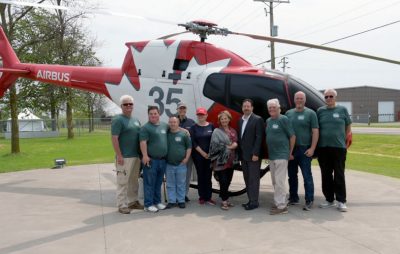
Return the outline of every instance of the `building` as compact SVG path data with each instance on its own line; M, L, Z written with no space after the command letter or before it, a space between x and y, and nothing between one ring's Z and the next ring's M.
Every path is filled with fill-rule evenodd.
M389 122L400 121L400 90L395 89L367 86L361 86L359 87L339 88L334 90L338 92L337 103L346 107L351 115L353 122Z

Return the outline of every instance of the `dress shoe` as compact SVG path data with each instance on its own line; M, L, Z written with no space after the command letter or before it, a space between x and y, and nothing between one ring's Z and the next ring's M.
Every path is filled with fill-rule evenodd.
M242 204L242 208L243 206L244 208L250 204L250 202Z
M253 204L249 204L245 206L244 209L247 210L252 210L258 208L258 205Z
M124 214L130 214L131 211L132 210L127 207L121 207L123 208L119 208L118 211L119 213Z
M140 203L139 201L136 201L134 202L128 206L130 209L136 209L143 210L144 208L145 207L141 204Z

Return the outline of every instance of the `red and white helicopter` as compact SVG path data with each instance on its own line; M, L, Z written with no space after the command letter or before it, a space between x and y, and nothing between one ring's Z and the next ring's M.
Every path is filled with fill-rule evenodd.
M0 54L3 64L0 70L2 74L0 78L0 98L5 92L18 78L25 78L61 86L74 88L104 94L118 105L120 96L128 94L135 98L135 115L140 119L147 119L147 105L158 105L163 120L175 113L178 102L184 101L188 107L188 116L195 117L195 108L202 106L208 109L209 121L217 124L217 116L220 111L229 110L234 118L232 122L235 126L241 114L241 104L244 98L253 98L255 112L265 118L269 117L266 107L266 100L273 98L279 98L283 113L287 110L294 107L293 97L295 92L302 91L307 95L307 106L314 110L325 104L322 95L319 91L297 78L282 72L253 66L247 61L238 55L230 51L205 42L208 35L242 35L258 40L270 41L324 50L387 62L400 65L399 61L338 49L301 42L263 36L233 32L227 29L218 27L214 23L202 20L198 20L178 25L186 28L184 32L167 35L155 40L126 43L127 51L121 68L93 67L27 63L21 63L15 53L1 28L0 29ZM200 36L200 41L169 39L173 37L186 32L191 32ZM16 1L2 1L0 3L8 3ZM263 176L269 169L262 171ZM234 194L242 194L244 190Z
M21 63L16 55L2 30L0 30L0 53L3 63L0 81L0 97L20 77L66 87L70 87L103 94L118 104L120 96L124 94L131 94L135 99L135 114L141 119L146 119L147 105L158 105L163 119L175 113L177 104L181 101L187 103L189 116L194 117L196 107L202 106L207 108L209 113L209 120L215 123L219 111L227 109L234 115L234 124L241 113L241 103L244 98L252 98L255 103L255 112L265 118L269 117L265 105L267 99L276 98L280 100L283 112L294 107L293 98L294 93L301 90L307 94L307 106L315 110L325 103L320 92L297 78L281 72L252 66L248 61L230 51L205 42L208 35L243 35L259 40L271 41L325 50L383 61L400 65L398 61L317 45L263 36L232 32L224 28L219 28L213 23L201 20L180 24L187 30L181 33L191 32L200 35L201 41L185 40L173 40L168 38L182 33L171 34L154 40L126 43L127 51L121 68L93 67L41 64Z

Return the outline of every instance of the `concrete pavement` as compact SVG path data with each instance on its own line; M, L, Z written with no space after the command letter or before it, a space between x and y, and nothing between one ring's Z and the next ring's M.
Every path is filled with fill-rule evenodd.
M197 190L192 189L190 193L191 200L186 209L173 208L153 214L135 210L130 215L122 215L117 212L115 206L115 180L112 164L72 166L61 169L46 169L0 174L0 254L11 253L36 253L40 254L83 253L87 254L114 253L273 253L350 253L355 254L400 253L400 180L398 179L348 170L346 175L348 190L348 213L342 213L333 208L327 209L314 208L311 212L302 211L302 205L289 207L289 214L272 216L267 213L273 197L269 173L262 180L260 196L260 208L252 211L244 211L240 204L246 201L245 195L231 198L236 205L230 211L223 211L217 206L201 206L196 202ZM316 191L315 204L323 201L320 184L320 176L318 168L313 168ZM243 182L240 172L235 174L232 189L243 189ZM302 199L304 192L302 186L299 191Z
M400 135L400 128L385 128L367 127L353 127L352 125L352 131L353 133L366 134L376 134L393 135Z

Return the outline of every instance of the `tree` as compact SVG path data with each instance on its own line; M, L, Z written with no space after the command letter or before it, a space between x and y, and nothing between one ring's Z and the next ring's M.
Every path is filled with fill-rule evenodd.
M25 8L13 8L9 5L0 4L0 13L3 27L9 39L21 61L27 62L61 64L82 65L89 63L98 65L101 62L96 58L94 49L95 41L91 41L87 39L86 32L82 30L82 26L80 20L84 17L84 13L72 14L66 14L62 11L57 11L53 14L39 9ZM15 85L11 87L6 99L2 101L8 101L12 120L12 153L17 153L20 151L19 147L18 118L17 120L18 108L24 107L42 110L49 109L52 119L56 119L61 105L65 102L66 106L68 127L68 138L73 138L72 111L74 104L75 91L69 88L61 88L50 85L32 81L18 81L23 85L19 86L19 95ZM26 98L18 103L18 96ZM62 0L57 0L57 4L61 4ZM54 124L51 129L55 130L56 126ZM66 4L73 1L65 1Z
M33 45L41 41L49 39L45 36L41 35L33 37L26 41L22 41L15 39L17 38L16 34L20 32L16 27L25 17L32 9L31 7L25 8L14 8L10 5L0 4L0 11L1 25L5 33L9 39L15 50L17 55L27 47L30 45ZM20 153L19 140L18 113L18 98L17 89L15 84L10 87L8 95L8 99L10 111L11 119L11 153ZM40 41L39 37L43 36ZM44 1L43 0L38 2L40 3Z

